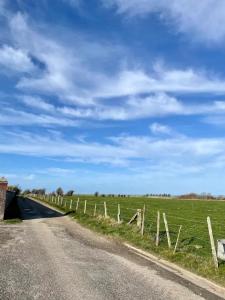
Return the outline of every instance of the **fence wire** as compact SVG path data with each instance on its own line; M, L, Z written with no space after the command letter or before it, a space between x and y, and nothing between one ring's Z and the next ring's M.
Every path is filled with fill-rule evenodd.
M155 243L157 232L157 212L160 211L159 234L159 247L164 248L168 247L168 242L166 229L162 213L165 213L167 219L169 231L169 235L171 242L171 246L174 247L176 243L180 226L182 226L180 233L177 252L184 253L191 253L198 256L205 257L211 257L211 251L207 224L206 219L207 215L218 215L218 210L211 208L204 208L204 214L203 212L199 218L199 208L196 203L185 203L189 208L177 207L172 202L171 207L159 205L157 202L149 201L149 203L142 201L129 203L129 208L127 199L115 199L111 198L102 199L79 197L79 202L77 197L63 197L43 197L40 199L58 207L62 208L66 211L74 211L78 214L85 214L90 217L105 216L105 210L104 201L106 204L107 212L107 216L112 219L117 220L118 216L118 203L120 206L120 219L123 224L127 224L138 210L136 209L143 209L145 204L145 218L144 237L148 237L150 243ZM212 218L213 233L215 241L219 239L225 238L225 229L222 222ZM221 215L225 213L225 203L224 205L224 209L221 213ZM136 222L135 225L130 226L136 226Z

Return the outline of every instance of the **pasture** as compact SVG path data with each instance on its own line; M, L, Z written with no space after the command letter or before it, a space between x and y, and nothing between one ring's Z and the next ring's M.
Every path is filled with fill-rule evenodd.
M138 208L141 209L145 206L145 235L149 235L153 239L155 239L157 218L157 211L161 212L160 225L160 244L164 246L167 244L165 233L165 227L162 216L162 213L166 213L172 245L174 245L176 241L179 226L182 225L179 247L179 250L191 252L201 256L207 256L211 257L211 250L209 241L209 237L206 219L209 215L212 222L214 238L215 240L225 238L225 226L224 222L225 216L225 201L188 200L143 198L116 198L102 197L80 196L78 212L82 213L84 209L84 200L87 200L86 214L92 216L94 211L95 202L97 204L96 215L104 215L104 202L106 202L108 216L116 220L118 211L118 204L120 204L121 215L121 219L124 223L128 223ZM72 197L74 207L77 197Z

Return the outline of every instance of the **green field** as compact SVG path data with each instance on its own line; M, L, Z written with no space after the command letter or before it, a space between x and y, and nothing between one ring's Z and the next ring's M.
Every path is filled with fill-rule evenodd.
M79 196L79 205L78 212L74 213L74 217L80 222L93 229L100 232L129 242L141 248L161 256L182 266L197 273L212 279L225 285L225 266L222 261L217 272L213 265L206 218L210 216L212 224L215 243L217 239L225 238L225 228L224 224L225 210L225 202L221 201L164 199L142 198L133 197L127 198L117 198L85 196ZM138 209L142 209L144 205L146 209L145 218L145 227L144 236L141 235L135 223L132 225L127 225L127 223ZM165 227L162 216L162 212L166 213L172 244L172 248L168 249ZM159 248L155 246L156 229L157 211L161 212L160 229L160 243ZM72 198L72 210L75 210L78 196L74 197L64 197L64 208L66 203L66 211L70 210L70 202ZM176 242L178 230L180 225L182 225L181 235L176 254L173 254L173 248ZM116 221L117 217L118 203L120 203L122 224L118 225ZM109 218L104 220L104 200L107 204L107 210ZM84 216L84 200L87 200L87 208L86 213ZM95 203L97 206L97 216L93 217Z

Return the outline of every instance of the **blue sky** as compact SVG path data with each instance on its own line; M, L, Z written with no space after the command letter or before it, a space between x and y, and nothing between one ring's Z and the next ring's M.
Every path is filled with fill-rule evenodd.
M19 184L24 188L45 187L50 191L60 186L67 190L72 188L81 193L91 193L97 191L104 193L127 193L131 194L162 193L210 192L216 194L225 194L224 180L225 176L225 72L224 64L225 42L225 1L218 0L216 6L214 1L174 0L95 0L91 1L77 0L0 0L0 174L6 176L11 184Z

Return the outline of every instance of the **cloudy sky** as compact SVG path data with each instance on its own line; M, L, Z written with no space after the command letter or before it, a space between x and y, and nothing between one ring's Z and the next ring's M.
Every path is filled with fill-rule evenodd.
M200 1L188 0L53 0L0 0L0 174L6 176L12 184L20 184L23 188L45 187L50 191L61 185L65 190L73 188L78 192L130 193L163 193L210 192L216 194L225 194L225 51L225 2L209 0Z

